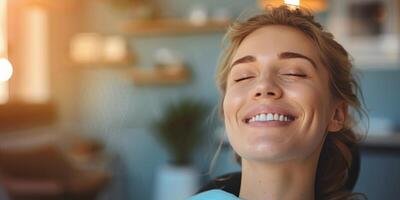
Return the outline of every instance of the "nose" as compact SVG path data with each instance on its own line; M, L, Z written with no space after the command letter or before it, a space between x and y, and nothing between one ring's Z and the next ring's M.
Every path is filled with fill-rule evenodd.
M267 77L263 78L260 78L260 80L258 80L255 87L253 91L253 95L252 95L254 99L266 98L270 98L277 99L281 97L283 92L282 91L281 87L276 83L272 77Z

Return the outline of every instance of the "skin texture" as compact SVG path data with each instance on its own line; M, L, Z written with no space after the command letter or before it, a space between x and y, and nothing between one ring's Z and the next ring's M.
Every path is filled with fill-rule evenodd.
M335 132L341 130L347 111L347 106L341 101L334 100L329 89L329 75L327 69L321 63L318 56L317 49L311 41L300 31L290 27L278 25L271 25L258 29L245 38L237 50L231 62L232 68L228 76L227 88L223 103L225 125L230 143L234 149L242 157L242 182L240 194L241 198L250 200L267 199L281 200L288 199L314 199L314 182L319 155L327 132ZM295 120L289 123L247 123L243 120L255 113L264 113L270 109L274 109L274 113L287 112L295 116Z

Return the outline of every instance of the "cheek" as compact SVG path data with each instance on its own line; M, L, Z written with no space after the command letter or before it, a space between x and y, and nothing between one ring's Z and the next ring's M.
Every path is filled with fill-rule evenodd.
M296 126L297 134L293 136L290 143L292 147L293 155L296 157L307 157L317 150L323 143L328 121L328 105L329 99L327 94L324 90L323 87L319 87L314 84L309 84L311 85L294 86L290 89L286 90L286 92L288 99L292 99L298 108L300 108L303 115L300 119L297 128Z
M329 92L329 88L322 82L307 84L301 87L293 88L290 94L292 99L296 99L296 101L304 114L303 119L300 130L304 134L308 134L310 139L312 139L315 137L321 137L325 134L330 118L331 97Z
M311 88L312 92L311 91L309 95L307 95L307 99L312 108L317 115L319 123L321 123L320 125L324 126L328 123L329 117L330 119L329 113L331 105L331 97L329 91L330 91L328 87L318 87L318 85L312 85L315 86ZM324 85L322 82L319 86Z
M240 90L239 88L228 88L226 92L223 103L224 115L225 119L231 118L237 116L237 114L241 106L244 102L246 97L245 92Z
M228 88L224 98L223 104L225 125L228 137L232 145L233 144L238 140L234 138L240 137L239 125L239 121L237 120L241 120L239 116L239 112L242 107L245 103L246 97L246 93L238 88Z
M326 86L325 88L323 83L316 83L310 82L310 83L299 85L295 85L290 88L287 93L289 97L289 98L296 99L296 101L302 109L305 109L302 111L309 112L315 112L318 114L326 114L326 111L329 106L330 102L330 99L329 90Z

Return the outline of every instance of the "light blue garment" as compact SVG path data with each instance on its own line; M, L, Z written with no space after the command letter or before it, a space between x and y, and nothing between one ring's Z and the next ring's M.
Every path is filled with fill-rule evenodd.
M234 195L226 192L222 190L213 189L215 190L211 190L204 192L203 192L192 197L187 200L240 200L239 198Z

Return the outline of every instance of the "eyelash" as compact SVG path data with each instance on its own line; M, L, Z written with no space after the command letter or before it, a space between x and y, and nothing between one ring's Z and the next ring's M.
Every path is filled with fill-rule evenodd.
M250 76L241 78L235 80L235 82L239 82L247 79L253 78L253 76Z
M282 74L285 75L294 76L298 77L305 78L308 76L304 74L298 74L288 73L286 74ZM235 82L239 82L247 79L254 78L253 76L248 76L250 77L245 77L234 80Z
M282 74L285 75L294 76L299 77L303 77L304 78L308 76L304 74L298 74L288 73L286 74Z

